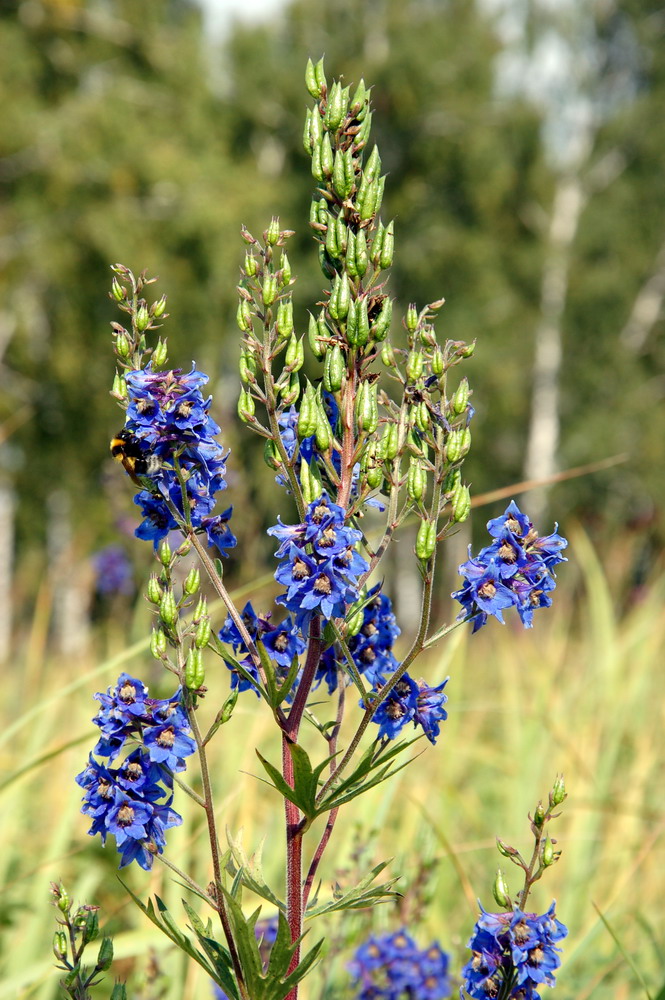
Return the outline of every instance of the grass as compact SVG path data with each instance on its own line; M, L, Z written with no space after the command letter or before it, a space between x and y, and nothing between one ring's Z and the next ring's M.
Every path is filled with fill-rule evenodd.
M311 998L336 997L353 944L371 928L395 928L404 919L423 945L436 937L451 954L455 971L465 960L465 944L475 920L476 898L492 909L491 885L499 859L514 892L519 887L518 872L496 854L494 836L528 851L528 812L545 796L557 771L565 774L569 797L553 830L564 855L533 891L532 906L542 912L556 897L559 917L570 927L555 995L561 1000L657 998L664 981L665 955L662 856L665 815L661 791L665 777L664 714L661 679L665 633L665 577L653 579L629 609L618 615L609 582L587 538L579 532L571 541L571 563L562 569L554 610L541 614L532 632L492 623L473 637L463 629L419 666L430 682L449 674L450 717L435 749L430 747L394 782L373 791L341 819L322 874L324 895L333 879L343 883L353 872L394 856L391 872L403 872L401 904L329 921L330 951L304 995ZM76 900L100 903L102 923L115 933L117 976L136 970L131 997L193 1000L210 996L196 969L185 966L128 901L116 878L116 853L88 838L72 776L82 769L93 735L91 694L113 682L123 667L145 676L150 660L142 640L98 665L92 657L63 661L47 653L43 621L36 621L19 658L6 671L0 762L0 866L3 886L0 1000L51 1000L59 994L50 948L54 925L48 894L49 880L63 879ZM256 850L268 828L264 849L266 873L278 886L282 836L273 816L279 801L251 775L259 774L254 748L276 761L280 752L253 697L244 696L231 723L212 744L220 823L242 834L247 850ZM205 832L195 809L185 808L183 827L169 832L169 850L175 862L206 883ZM126 870L128 883L143 897L158 891L180 919L182 890L160 864L150 873ZM209 695L202 711L212 717L218 706ZM215 691L218 668L210 664L208 684Z

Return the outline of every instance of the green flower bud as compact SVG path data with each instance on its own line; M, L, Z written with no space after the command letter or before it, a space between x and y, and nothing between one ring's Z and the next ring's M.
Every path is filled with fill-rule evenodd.
M320 160L321 170L324 178L328 178L332 176L334 162L331 142L329 134L325 133L321 142L320 149Z
M159 612L162 622L168 627L172 627L176 622L178 618L178 609L172 589L168 589L163 595L159 605Z
M280 266L281 278L280 283L281 287L286 287L291 281L292 275L291 266L286 252L283 252L281 256L281 268Z
M389 341L385 341L382 346L381 351L381 360L385 367L391 369L397 369L396 360L393 348ZM372 327L372 334L374 334L375 327Z
M310 349L315 357L320 360L324 357L326 350L326 345L319 339L319 329L318 322L310 312L308 324L308 342Z
M565 788L565 784L563 775L557 775L551 793L551 801L554 806L560 805L565 799L567 795Z
M325 389L330 392L336 392L340 390L343 382L345 371L345 363L343 354L339 344L335 343L327 348L324 364L323 383Z
M391 221L386 228L381 247L379 262L381 269L386 269L392 266L394 251L394 221Z
M416 539L415 550L416 557L423 562L427 562L433 556L436 546L436 522L423 520L419 527Z
M159 338L152 354L152 361L153 367L160 367L165 364L168 356L167 353L167 345L166 341Z
M139 306L136 312L135 319L136 328L141 332L145 331L150 324L150 315L146 305L142 302Z
M203 663L202 650L196 647L189 650L185 667L185 684L188 689L193 690L197 690L204 684L205 678L205 669Z
M298 439L302 440L315 434L317 426L317 416L316 395L313 386L308 382L301 404L298 417L297 430Z
M244 297L240 297L236 314L237 325L242 332L249 332L252 327L252 320L250 306L248 301Z
M366 233L365 229L360 229L356 237L355 244L355 265L357 273L360 277L364 276L367 270L369 263L369 256L367 248Z
M123 301L125 297L125 291L123 287L114 275L112 280L111 295L115 301L119 303Z
M380 312L372 324L370 331L372 339L378 342L385 340L391 324L392 318L392 300L386 296L382 303Z
M128 358L130 353L130 344L126 334L124 331L117 335L115 343L116 352L118 356L124 359Z
M427 480L426 472L418 458L411 456L407 480L407 494L412 501L417 502L421 500L426 488Z
M58 961L63 961L67 956L68 951L67 948L68 943L66 932L58 930L54 933L53 942L53 954Z
M166 655L167 645L167 641L165 633L160 629L153 629L150 641L150 648L151 654L156 660L160 660Z
M203 649L207 646L211 633L211 625L209 616L205 616L200 619L196 628L195 637L195 647L198 649Z
M278 291L276 275L269 271L265 272L262 288L262 299L265 306L268 307L273 303L277 295Z
M492 891L494 898L499 906L509 908L511 904L508 885L502 872L501 869L497 869Z
M264 236L266 242L269 246L273 246L277 244L280 236L279 219L278 217L273 216Z
M112 964L114 951L112 938L108 937L103 937L99 950L96 965L96 969L101 972L108 970Z
M332 86L328 95L324 120L325 125L330 132L336 132L340 125L345 114L346 110L343 91L340 83L335 81Z
M312 148L312 140L310 130L312 116L312 112L310 108L307 108L306 113L305 123L303 131L303 146L306 154L311 156Z
M296 402L300 394L300 381L297 372L293 371L290 376L289 382L282 387L281 392L283 402L285 406L289 406Z
M237 407L238 415L242 422L246 423L250 423L255 412L255 402L250 392L242 387L239 397Z
M462 523L467 520L471 507L470 491L468 486L460 484L454 493L451 500L452 518L455 523Z
M467 407L469 398L469 385L468 380L465 376L461 381L452 399L451 403L453 412L457 415L464 413Z
M192 567L189 572L183 584L183 593L188 596L191 596L197 592L200 588L200 570L196 567Z
M417 327L418 323L418 313L415 304L410 304L407 310L406 319L406 326L409 332L413 333Z
M406 374L410 382L415 382L422 375L424 366L423 354L418 350L412 350L407 359Z

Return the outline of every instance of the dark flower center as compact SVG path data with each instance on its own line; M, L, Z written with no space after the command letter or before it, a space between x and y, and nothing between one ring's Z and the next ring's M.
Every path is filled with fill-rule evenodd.
M479 595L484 598L491 599L496 595L496 587L494 583L490 581L488 581L481 586L478 591Z
M135 812L133 807L128 804L124 804L119 810L118 815L118 823L122 826L129 826L133 823Z
M125 683L119 691L119 699L126 704L134 703L136 699L136 689L131 683Z
M332 592L332 586L329 578L322 574L316 580L314 584L314 590L325 595L330 595Z
M166 729L158 736L156 741L159 746L170 749L174 746L175 740L175 733L173 728L170 727Z
M296 558L293 564L292 574L295 580L299 580L304 579L310 576L310 570L306 563L303 560Z

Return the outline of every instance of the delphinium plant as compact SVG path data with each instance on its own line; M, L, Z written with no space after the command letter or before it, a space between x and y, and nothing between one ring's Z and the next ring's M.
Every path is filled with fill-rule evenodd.
M166 340L156 332L166 315L166 298L147 298L152 279L116 264L111 293L126 318L112 327L117 368L112 393L124 412L124 425L110 445L134 484L142 520L135 534L153 547L157 564L146 591L155 615L150 652L173 678L173 694L154 699L143 681L125 672L106 693L97 694L99 739L79 777L92 834L114 837L121 863L149 869L157 858L191 889L200 906L185 903L188 931L158 898L138 905L232 1000L297 1000L299 984L321 955L322 941L315 931L311 948L302 946L305 923L334 910L365 907L395 897L394 879L380 883L382 863L342 893L325 898L313 890L335 826L358 798L407 766L415 740L436 742L447 715L447 677L420 678L414 671L416 658L456 628L471 623L474 631L513 607L528 627L536 609L549 605L565 540L555 533L542 538L514 503L489 523L490 543L461 566L460 615L450 626L431 622L431 611L438 547L469 516L471 495L462 475L473 413L467 377L457 374L475 345L437 339L435 320L444 300L406 309L404 347L390 344L393 302L385 286L394 251L394 224L380 217L384 185L379 150L368 143L372 116L369 90L326 83L322 61L307 66L306 83L315 104L307 111L303 140L317 185L309 215L327 288L310 314L307 332L294 327L289 237L274 217L260 240L247 231L236 318L241 332L239 414L248 429L263 438L265 460L274 472L275 489L290 496L292 516L267 529L276 544L276 608L235 607L224 582L223 558L235 545L230 508L218 510L229 458L220 441L204 372L168 367ZM281 762L257 754L284 818L284 885L270 885L236 840L221 844L214 800L226 778L210 772L209 741L228 738L238 697L270 716L282 739ZM482 914L473 938L474 959L464 970L465 988L472 997L538 997L534 984L553 982L550 945L564 933L550 910L541 918L524 910L531 881L555 856L541 834L550 812L532 820L539 840L522 897L502 897L503 914ZM451 982L447 959L437 943L421 950L404 927L392 936L372 939L357 952L353 968L362 996L447 996ZM398 658L394 645L400 631L382 577L384 555L406 521L417 523L414 557L422 580L420 614L411 643ZM210 882L199 884L166 853L168 830L181 822L175 798L189 794L206 816L210 854ZM374 954L417 972L419 982L383 971L383 987L365 981ZM248 890L276 915L267 949L259 909L246 910ZM212 622L200 575L225 608L223 620ZM224 665L228 683L206 682L214 658ZM529 968L544 966L543 976L526 974L517 949L527 949ZM198 561L179 584L179 563L193 553ZM369 537L364 529L370 510L383 526ZM318 817L324 818L323 832L312 831Z

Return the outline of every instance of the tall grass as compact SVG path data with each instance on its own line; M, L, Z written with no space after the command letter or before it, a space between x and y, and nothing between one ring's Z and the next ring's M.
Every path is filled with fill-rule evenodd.
M493 844L495 835L523 850L529 848L527 813L548 790L557 771L565 774L569 795L555 830L564 857L533 890L532 905L541 912L556 897L559 917L570 927L555 995L562 1000L647 997L645 982L654 1000L664 980L663 859L665 754L662 686L665 577L654 579L630 608L618 616L607 579L587 539L580 532L571 542L571 563L561 571L555 609L541 613L532 632L493 623L474 636L461 629L419 668L431 682L449 674L450 715L436 748L429 747L400 779L369 794L339 825L322 874L324 896L333 880L344 882L348 870L394 856L393 872L404 871L401 907L385 906L354 916L330 918L332 950L304 992L310 998L341 996L352 941L371 927L395 928L405 918L423 945L437 937L460 969L478 898L492 909L490 888L499 857ZM91 694L113 682L122 668L158 680L142 641L99 665L90 658L65 662L46 653L43 622L38 619L20 657L6 670L0 748L0 868L2 876L0 999L51 1000L58 994L50 950L54 914L48 903L48 882L62 878L75 899L102 904L101 920L116 934L117 975L123 977L137 968L162 983L168 1000L193 1000L211 995L196 969L186 967L128 901L115 877L117 860L111 844L105 850L86 835L87 819L79 814L80 791L71 779L83 766L93 738ZM259 781L254 746L276 761L279 750L253 696L243 697L228 728L211 745L220 819L254 851L268 830L263 855L268 876L277 881L282 847L277 798ZM179 797L184 826L169 832L169 850L177 864L207 882L202 818ZM180 918L182 889L159 863L150 874L125 869L125 878L141 897L158 891ZM219 703L209 696L201 711L212 719ZM209 688L227 690L227 677L219 685L210 664ZM513 891L520 887L516 875L502 862ZM159 995L135 984L132 997Z

